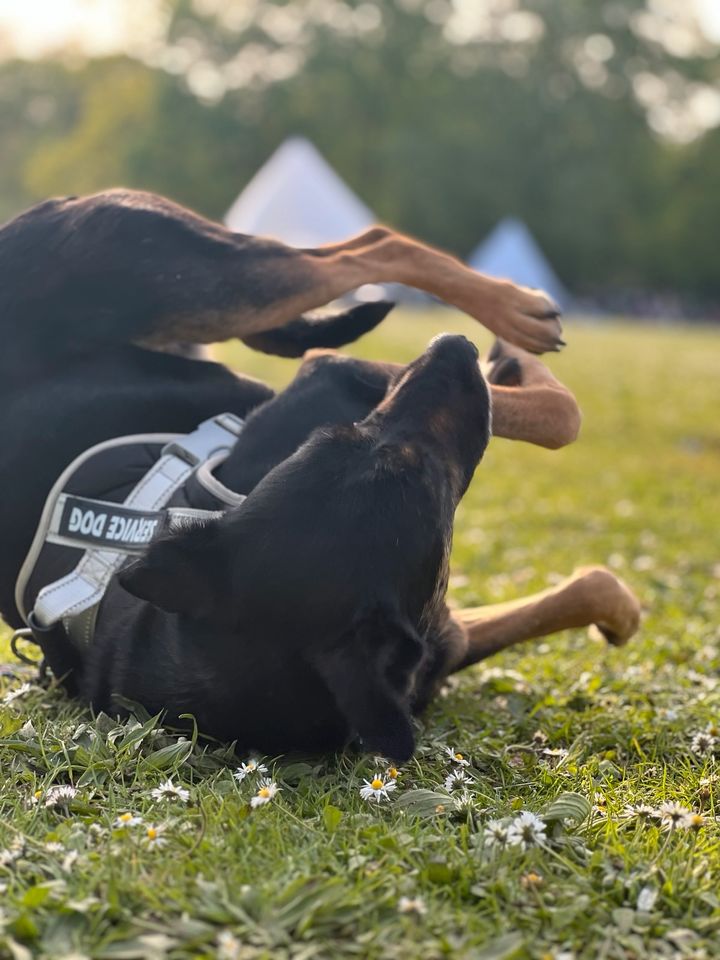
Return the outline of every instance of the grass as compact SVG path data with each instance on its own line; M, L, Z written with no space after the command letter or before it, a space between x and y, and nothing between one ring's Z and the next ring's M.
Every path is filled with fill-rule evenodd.
M368 757L265 759L282 791L264 807L250 808L257 775L234 781L235 762L221 746L211 750L158 731L158 720L144 717L140 728L90 716L55 692L35 688L0 709L0 957L189 958L231 957L252 958L647 958L717 956L719 939L720 796L715 752L693 753L691 736L720 720L720 560L717 535L720 446L717 331L568 325L569 350L549 363L578 396L586 418L580 442L555 453L495 440L458 514L452 592L456 604L494 602L539 589L585 562L608 562L637 590L647 608L641 633L628 647L617 651L574 631L506 653L466 673L424 717L417 756L402 772L390 801L371 805L358 790L380 768ZM362 355L409 360L442 327L481 335L468 321L440 312L391 320L356 348ZM484 827L491 818L512 819L523 809L545 817L548 840L541 846L492 850ZM673 800L707 816L700 829L666 830L658 818L628 815L627 804L660 805ZM295 367L230 346L220 352L240 368L281 385ZM452 764L443 749L450 744L470 758L469 803L456 802L441 786ZM190 790L189 800L155 800L150 792L168 777ZM78 793L64 805L46 806L51 785L73 783ZM141 816L144 823L119 830L115 818L126 811ZM399 911L401 897L420 898L422 913ZM161 846L151 846L147 826L161 827Z

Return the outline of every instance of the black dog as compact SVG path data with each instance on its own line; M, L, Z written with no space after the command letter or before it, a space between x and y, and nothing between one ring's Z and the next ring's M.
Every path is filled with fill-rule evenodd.
M175 716L192 711L203 731L273 753L290 749L333 750L357 735L368 748L401 761L413 752L410 710L423 705L458 658L448 648L444 599L454 511L490 438L488 391L477 365L477 350L463 337L439 339L411 366L385 400L361 423L322 429L264 477L241 506L208 523L153 544L145 557L124 570L103 604L96 639L84 671L83 692L96 706L110 707L114 692ZM238 450L224 466L222 481L235 488L233 467L245 459Z
M108 710L118 694L174 716L193 712L204 732L268 752L337 748L355 735L368 747L402 761L413 751L410 710L422 708L441 677L502 647L532 634L509 630L505 611L497 638L488 640L484 626L450 617L444 603L453 514L489 438L489 398L473 346L461 336L439 339L408 370L329 357L311 358L289 390L275 399L265 386L212 364L147 348L239 336L258 349L295 356L311 346L345 343L381 320L389 305L367 305L323 320L297 315L363 282L397 280L420 286L482 318L489 327L538 352L561 344L556 312L540 294L478 276L450 258L380 227L344 244L305 252L234 234L151 195L114 192L91 198L47 202L0 229L0 323L5 349L0 365L3 458L0 462L0 604L6 621L20 625L12 589L49 489L68 462L96 442L139 431L185 433L222 410L251 417L232 454L218 469L218 480L249 499L222 517L158 542L112 582L100 608L95 642L88 652L56 638L42 645L47 660L69 690ZM85 493L120 502L148 468L141 462L121 465L103 488ZM550 423L571 422L575 409L556 389L535 395ZM56 547L41 572L47 583L66 573L77 561ZM509 417L506 435L522 436L528 415ZM493 394L496 421L512 397ZM610 616L617 637L629 629Z

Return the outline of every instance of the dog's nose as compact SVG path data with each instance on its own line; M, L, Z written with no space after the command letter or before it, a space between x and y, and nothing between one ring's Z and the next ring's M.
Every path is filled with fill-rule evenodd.
M463 335L444 333L435 337L431 342L428 349L435 355L446 355L450 357L457 357L465 360L470 359L475 363L479 358L479 352L477 347Z

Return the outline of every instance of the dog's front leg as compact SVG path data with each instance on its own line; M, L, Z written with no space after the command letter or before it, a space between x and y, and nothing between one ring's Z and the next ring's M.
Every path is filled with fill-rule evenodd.
M564 630L596 625L612 645L624 645L636 631L640 620L640 602L626 585L606 568L598 566L579 569L555 587L519 600L476 608L453 611L450 617L461 633L456 637L452 654L453 658L447 672L454 672L486 658L506 648L528 640L543 637Z
M574 396L536 356L498 339L481 365L491 387L494 435L510 439L521 440L552 449L567 445L576 439L580 428L581 414Z
M563 345L558 307L541 291L533 290L477 273L452 256L401 234L382 228L375 228L364 237L354 241L352 246L337 246L329 258L324 250L304 251L305 256L315 259L325 282L336 287L335 297L365 283L400 282L424 291L469 314L497 335L533 353L540 353L560 349Z

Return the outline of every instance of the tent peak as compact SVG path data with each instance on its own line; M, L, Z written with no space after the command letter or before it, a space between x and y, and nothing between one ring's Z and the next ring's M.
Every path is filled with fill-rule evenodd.
M296 135L284 140L243 190L226 214L225 223L236 232L269 236L295 246L311 247L342 240L365 229L377 220L372 212L350 189L309 139Z

